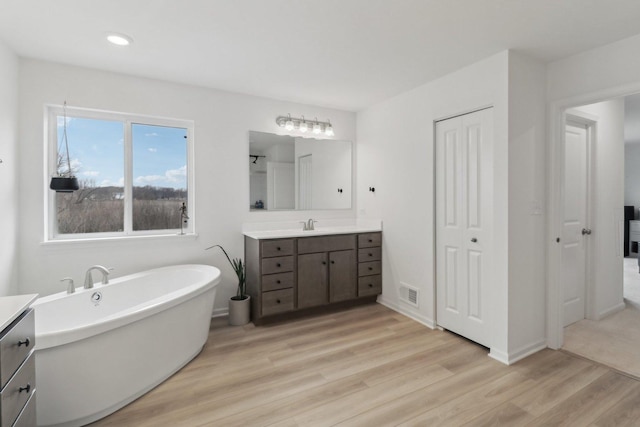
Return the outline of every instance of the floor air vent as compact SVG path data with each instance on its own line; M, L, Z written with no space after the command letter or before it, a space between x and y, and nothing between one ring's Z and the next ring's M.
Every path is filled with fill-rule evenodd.
M413 306L418 307L418 289L417 289L406 284L401 282L400 285L400 299L404 302Z

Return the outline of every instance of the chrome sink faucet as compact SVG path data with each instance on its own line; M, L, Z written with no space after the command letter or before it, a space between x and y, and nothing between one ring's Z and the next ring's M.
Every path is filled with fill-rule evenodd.
M308 221L299 221L303 226L303 231L307 231L314 230L314 224L318 222L310 218Z
M102 284L108 284L109 282L108 277L110 270L103 266L99 265L94 265L88 269L85 276L84 287L86 289L93 288L94 282L93 283L92 272L94 270L99 270L102 274Z
M67 294L71 294L75 292L75 287L73 278L69 277L66 277L62 279L61 278L60 282L64 282L66 281L68 282L67 287Z

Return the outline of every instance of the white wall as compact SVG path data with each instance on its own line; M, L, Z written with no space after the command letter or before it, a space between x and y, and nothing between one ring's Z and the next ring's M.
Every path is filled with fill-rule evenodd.
M623 297L623 245L624 165L624 98L574 108L591 115L597 120L596 144L593 150L594 154L593 170L594 178L594 197L592 205L592 228L595 232L591 235L593 252L592 273L593 295L587 315L590 319L598 320L616 310L624 308Z
M0 221L2 228L2 236L0 240L0 296L15 294L18 290L17 283L17 255L18 211L18 144L17 119L18 97L17 85L18 79L18 57L0 41L0 184Z
M59 278L72 275L81 285L84 271L90 266L97 263L115 267L114 277L161 265L191 262L212 264L222 268L224 285L216 302L215 309L225 309L227 297L235 293L235 277L226 260L219 252L203 251L206 246L221 243L232 256L243 256L242 222L277 221L303 219L301 214L294 212L249 212L247 204L249 192L249 130L283 134L283 129L275 125L275 118L280 115L329 117L336 130L336 139L355 141L355 113L346 112L243 95L33 60L20 60L19 110L20 152L19 176L21 183L19 210L22 218L19 237L21 261L19 265L20 291L47 294L62 290ZM197 239L183 238L66 244L42 244L44 233L44 203L47 177L43 173L43 117L45 104L61 104L65 99L71 106L195 120L196 219ZM305 218L355 218L355 209L350 210L304 212Z
M544 65L511 51L509 61L509 250L509 358L515 359L546 346L545 327L546 288L545 265L545 225L544 206L546 197L545 168L546 140L545 101L546 70Z
M383 222L383 292L381 302L429 325L435 322L434 277L434 120L488 106L494 105L495 166L494 175L494 223L500 226L496 227L494 255L496 262L491 290L493 305L488 308L495 331L492 352L507 353L507 324L508 273L506 264L508 248L508 148L507 97L508 55L505 51L432 82L375 105L358 113L358 147L357 186L358 216L364 218L381 218ZM402 282L419 289L419 308L415 308L399 300L399 287ZM375 187L375 192L370 192L368 187Z
M637 218L640 205L640 143L634 143L630 144L625 144L624 151L624 169L625 173L624 194L624 205L634 206L634 214Z

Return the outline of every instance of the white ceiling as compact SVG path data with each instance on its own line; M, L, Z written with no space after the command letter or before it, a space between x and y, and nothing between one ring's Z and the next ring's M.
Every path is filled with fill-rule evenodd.
M54 0L5 0L0 2L0 38L21 56L48 60L286 100L356 111L505 49L513 49L547 62L640 33L640 1L636 0ZM118 31L133 37L135 43L127 49L109 45L104 38L107 31Z

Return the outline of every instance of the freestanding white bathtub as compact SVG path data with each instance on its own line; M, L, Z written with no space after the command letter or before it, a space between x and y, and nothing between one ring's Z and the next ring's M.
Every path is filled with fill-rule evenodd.
M63 292L38 299L34 304L36 337L36 400L38 424L42 426L81 426L102 418L131 402L162 382L194 358L201 350L207 339L217 285L220 281L220 271L215 267L204 265L179 265L150 270L111 280L108 285L97 284L91 289L79 288L73 295Z

